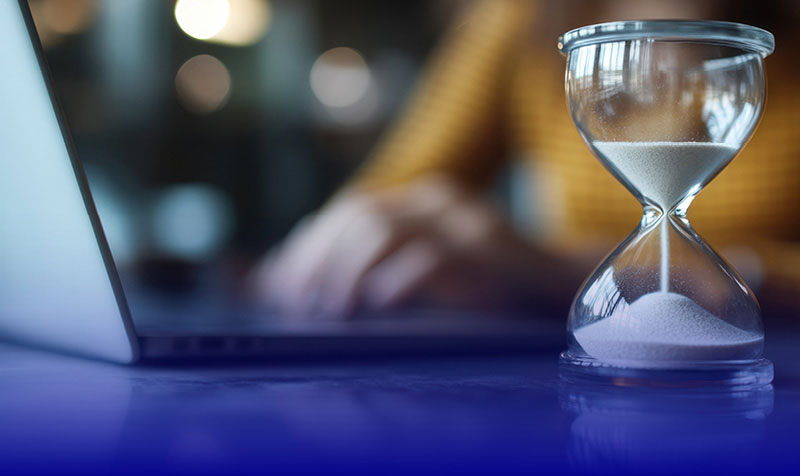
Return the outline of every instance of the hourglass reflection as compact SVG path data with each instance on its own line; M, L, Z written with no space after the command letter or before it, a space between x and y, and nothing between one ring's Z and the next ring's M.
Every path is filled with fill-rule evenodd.
M604 166L643 204L643 214L639 227L602 262L577 293L568 320L569 347L560 360L569 375L614 375L655 369L693 385L705 381L733 385L764 385L772 380L772 364L762 358L764 335L758 302L740 276L700 238L688 221L687 212L694 197L732 160L752 134L762 114L765 98L764 59L775 48L772 34L760 29L727 22L663 21L632 21L602 24L573 30L560 37L559 48L567 58L566 88L569 108L580 134Z

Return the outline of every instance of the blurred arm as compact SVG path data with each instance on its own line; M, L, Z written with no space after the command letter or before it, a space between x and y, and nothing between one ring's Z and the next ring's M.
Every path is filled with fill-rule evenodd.
M508 84L509 62L520 42L526 25L530 25L531 3L512 0L482 0L474 5L455 23L433 55L428 67L401 117L390 130L356 178L355 186L366 190L405 183L434 171L472 189L487 185L504 161L502 96Z

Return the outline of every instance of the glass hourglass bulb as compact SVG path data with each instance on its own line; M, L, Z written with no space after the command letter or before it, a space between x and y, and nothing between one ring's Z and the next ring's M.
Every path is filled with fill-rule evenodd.
M694 385L701 382L756 386L771 382L773 365L761 357L764 334L757 300L738 274L701 239L688 222L687 211L692 200L736 155L754 131L765 105L764 58L775 48L772 34L757 28L727 22L658 20L607 23L573 30L559 38L559 48L567 57L566 87L570 111L579 132L601 162L643 205L643 216L638 228L602 262L577 293L568 318L569 348L562 356L562 375L630 377L665 378Z

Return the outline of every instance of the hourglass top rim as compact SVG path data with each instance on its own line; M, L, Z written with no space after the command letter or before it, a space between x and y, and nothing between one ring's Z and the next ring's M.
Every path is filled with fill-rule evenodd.
M558 49L564 55L575 49L585 46L602 43L647 39L657 41L682 41L726 45L744 49L766 57L774 51L774 35L763 29L744 24L732 22L704 20L633 20L629 21L619 21L596 24L573 29L558 38Z

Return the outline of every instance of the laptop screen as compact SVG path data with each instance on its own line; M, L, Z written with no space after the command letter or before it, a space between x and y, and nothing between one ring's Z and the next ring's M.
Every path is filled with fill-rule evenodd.
M0 225L0 334L4 337L122 362L131 361L134 357L129 331L121 313L107 268L108 256L101 251L105 244L96 234L92 221L93 206L86 204L81 188L82 172L75 169L69 150L69 140L63 133L37 55L38 40L31 39L24 2L0 1L0 97Z

